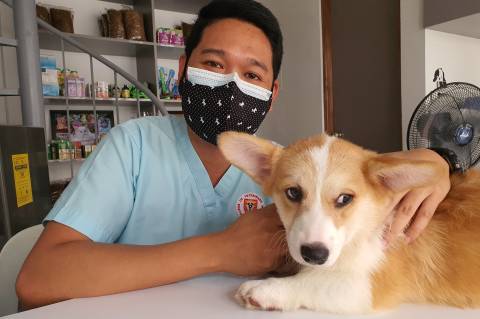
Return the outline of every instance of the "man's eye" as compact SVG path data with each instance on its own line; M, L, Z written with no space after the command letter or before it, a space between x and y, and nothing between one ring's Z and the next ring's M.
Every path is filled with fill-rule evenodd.
M259 76L254 73L249 72L245 74L245 76L247 79L254 80L261 80Z
M223 66L221 64L214 61L209 61L205 62L206 65L214 68L223 68Z

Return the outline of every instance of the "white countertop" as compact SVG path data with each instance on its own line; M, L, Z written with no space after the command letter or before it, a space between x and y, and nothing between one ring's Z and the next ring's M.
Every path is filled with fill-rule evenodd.
M354 317L334 315L312 312L303 310L295 312L272 312L247 310L238 305L232 297L237 288L245 279L228 276L215 276L207 276L171 285L126 293L100 297L76 299L63 302L8 316L3 318L30 319L57 319L84 319L88 318L119 319L166 318L171 319L198 318L246 319L253 318L286 318L297 319L310 318L321 319L344 318L358 318L358 316ZM462 310L454 308L431 306L404 305L393 311L371 316L362 316L362 318L409 319L431 318L440 319L480 319L480 310Z

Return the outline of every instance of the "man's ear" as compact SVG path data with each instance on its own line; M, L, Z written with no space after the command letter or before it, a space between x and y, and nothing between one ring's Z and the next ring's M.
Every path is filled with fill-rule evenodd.
M239 168L251 177L257 183L262 186L266 186L272 174L273 167L283 149L267 140L259 138L249 134L236 132L226 132L219 135L217 142L218 146L222 153L228 161Z
M271 111L277 99L279 94L280 84L278 79L274 80L272 88L272 99L269 111Z
M438 175L442 173L442 168L437 165L436 163L422 160L415 161L403 159L389 155L379 155L368 161L368 170L369 174L374 180L379 182L389 189L395 192L403 192L412 189L426 186L438 180Z
M181 80L182 75L183 77L185 67L187 67L186 64L186 56L187 55L183 54L179 57L179 62L178 60L179 65L178 80Z

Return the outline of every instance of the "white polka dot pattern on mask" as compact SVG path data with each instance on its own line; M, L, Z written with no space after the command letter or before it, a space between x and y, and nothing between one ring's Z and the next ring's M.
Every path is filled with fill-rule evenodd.
M200 137L212 144L216 144L216 139L219 134L226 131L235 131L248 133L252 134L256 132L264 119L272 100L265 101L248 95L242 92L238 87L234 81L221 86L215 87L200 85L194 85L186 79L183 84L182 93L182 107L185 119L190 128Z

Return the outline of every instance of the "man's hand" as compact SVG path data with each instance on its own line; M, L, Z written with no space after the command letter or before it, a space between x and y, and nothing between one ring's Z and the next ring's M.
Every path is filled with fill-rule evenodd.
M247 213L239 217L239 219L222 233L219 233L221 245L219 253L223 257L222 265L222 269L227 272L243 276L261 275L276 269L282 262L288 252L287 245L285 239L285 232L274 205L270 205L262 209Z
M439 175L437 182L423 188L412 189L403 196L398 198L394 206L395 207L392 213L394 217L390 230L385 239L387 243L392 241L403 232L405 232L407 242L409 243L416 239L426 227L430 221L438 206L446 196L450 189L449 169L448 165L444 159L436 153L427 149L419 149L411 151L395 153L395 156L412 159L433 161L444 167L443 174Z

